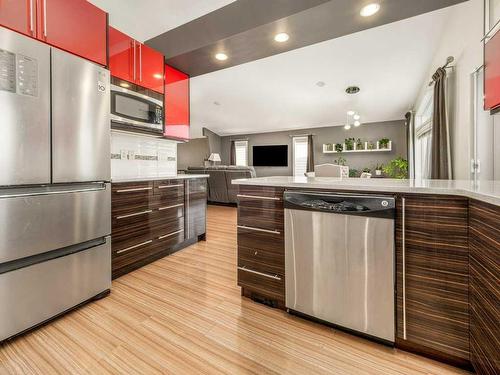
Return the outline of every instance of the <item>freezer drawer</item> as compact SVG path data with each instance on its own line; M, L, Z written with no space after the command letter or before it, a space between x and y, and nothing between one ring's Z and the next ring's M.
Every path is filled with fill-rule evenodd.
M53 183L103 181L110 181L110 92L109 88L110 82L109 71L97 65L83 59L59 50L52 48L52 161L53 175Z
M41 184L50 183L50 47L27 37L0 27L0 128L2 133L0 137L0 149L2 153L0 160L0 186L10 185Z
M91 298L111 288L111 256L110 239L106 237L106 243L89 249L8 272L0 274L0 334L1 341L34 326Z
M6 262L69 246L111 234L111 192L110 183L105 184L88 184L42 188L8 189L0 190L0 263Z

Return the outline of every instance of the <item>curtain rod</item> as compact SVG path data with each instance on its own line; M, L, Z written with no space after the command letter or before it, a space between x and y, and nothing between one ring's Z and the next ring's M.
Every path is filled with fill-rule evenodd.
M290 134L289 137L300 137L312 135L310 136L316 136L316 134L308 133L310 134Z
M454 67L449 65L454 62L454 57L452 56L448 56L450 57L447 57L446 63L440 68L445 69L452 68ZM433 78L429 83L428 87L429 86L430 86L435 82Z

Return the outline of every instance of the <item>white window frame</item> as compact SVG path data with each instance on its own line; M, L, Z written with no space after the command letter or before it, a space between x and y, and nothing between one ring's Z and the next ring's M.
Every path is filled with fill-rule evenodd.
M235 165L238 166L248 166L248 141L235 141Z
M415 118L415 132L414 136L415 144L415 179L430 179L430 168L432 140L432 128L433 106L433 89L431 86L425 93L418 107Z
M293 176L304 176L307 171L307 165L308 143L308 136L298 136L292 138L293 150L292 154L293 158ZM299 156L301 160L297 160L297 156ZM304 154L304 146L305 148L305 157ZM302 153L299 155L297 154Z

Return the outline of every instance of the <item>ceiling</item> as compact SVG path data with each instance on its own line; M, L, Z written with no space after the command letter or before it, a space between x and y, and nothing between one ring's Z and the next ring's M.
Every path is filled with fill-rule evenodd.
M413 104L424 82L428 79L427 73L444 29L450 7L323 42L197 77L191 78L191 138L201 137L201 127L206 127L221 135L239 134L341 125L346 122L346 111L351 109L359 111L363 123L403 119L405 113ZM347 95L344 90L348 85L357 85L362 89L358 95ZM316 85L318 81L326 82L323 88Z
M90 0L88 1L109 13L109 23L121 31L142 42L195 19L231 3L236 0Z

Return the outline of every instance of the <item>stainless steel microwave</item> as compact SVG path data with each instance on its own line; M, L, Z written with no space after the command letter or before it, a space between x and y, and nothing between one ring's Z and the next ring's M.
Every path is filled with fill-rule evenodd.
M163 115L164 113L162 101L147 95L115 85L111 85L111 121L119 124L154 132L163 133Z

